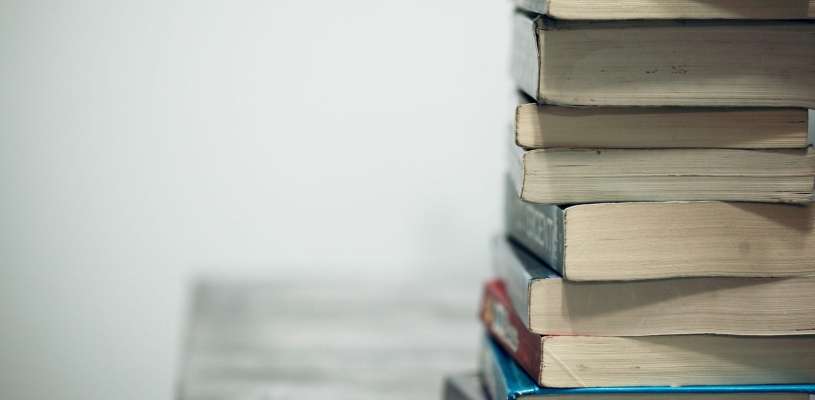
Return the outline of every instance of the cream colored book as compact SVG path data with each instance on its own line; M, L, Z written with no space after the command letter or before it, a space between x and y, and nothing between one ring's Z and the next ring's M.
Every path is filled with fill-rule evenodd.
M802 204L810 204L815 183L815 152L811 146L805 149L773 150L706 149L569 149L565 148L525 150L512 143L510 147L510 173L522 200L534 203L551 204L573 204L611 202L712 201L733 201Z
M721 335L674 335L642 337L546 336L539 339L543 354L541 358L541 384L549 387L711 385L788 384L815 381L815 336L780 337L727 336Z
M696 334L747 335L757 336L815 335L815 276L782 278L699 277L629 281L568 281L525 250L502 237L493 243L493 269L496 277L504 282L512 307L530 331L542 335L626 336L642 336Z
M765 385L641 386L620 386L616 384L605 386L590 386L585 380L586 385L573 388L553 388L540 386L533 381L495 341L485 337L479 356L479 366L481 381L491 400L628 400L670 400L812 400L815 396L815 385L809 384ZM564 361L564 365L554 367L569 367L572 376L579 377L595 373L588 365L570 365ZM746 360L748 366L767 366L766 374L773 374L771 367L773 360L759 359ZM638 369L627 362L621 362L616 369L619 374L636 374ZM680 364L666 365L662 373L669 378L677 372L672 367L687 368L687 361ZM719 360L723 363L737 360L737 358L731 360L725 359ZM704 357L703 353L695 357Z
M515 140L517 145L530 149L547 148L715 148L760 149L803 148L807 146L808 124L808 110L803 108L651 107L567 107L534 103L531 98L524 98L515 111Z
M557 19L604 20L649 19L745 19L808 19L815 18L815 0L516 0L516 5L529 11L548 15Z
M719 276L746 277L783 277L815 275L815 206L805 207L781 204L708 202L654 202L581 204L564 206L532 204L521 200L511 182L507 182L505 191L506 233L566 279L586 281L633 280L686 277Z
M610 21L572 21L554 20L546 17L517 13L515 19L515 40L512 63L513 76L520 88L541 103L568 105L612 106L798 107L815 109L815 21L755 21L733 20L692 21L684 20Z
M512 308L500 281L486 283L481 310L482 321L491 335L539 385L546 387L660 386L775 384L790 384L815 381L815 335L783 336L675 335L635 337L540 335L528 331Z

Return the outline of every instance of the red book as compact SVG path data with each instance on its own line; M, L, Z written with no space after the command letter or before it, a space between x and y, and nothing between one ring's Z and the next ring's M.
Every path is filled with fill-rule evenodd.
M485 285L480 317L495 340L539 386L548 387L663 386L769 384L793 384L797 382L815 382L815 335L785 336L671 335L636 337L551 335L543 336L528 331L512 307L502 281L490 281Z
M481 319L485 324L488 330L496 340L536 382L540 382L541 362L541 354L542 348L541 344L542 336L527 330L520 318L511 307L503 282L499 280L493 280L486 283L480 312Z

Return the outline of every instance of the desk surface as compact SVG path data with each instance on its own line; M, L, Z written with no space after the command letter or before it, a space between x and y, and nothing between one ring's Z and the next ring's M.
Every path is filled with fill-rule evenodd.
M480 330L476 317L480 289L477 283L444 285L440 283L335 285L326 283L244 282L205 281L198 284L195 290L183 364L178 387L179 399L436 399L440 397L442 378L447 374L475 369Z

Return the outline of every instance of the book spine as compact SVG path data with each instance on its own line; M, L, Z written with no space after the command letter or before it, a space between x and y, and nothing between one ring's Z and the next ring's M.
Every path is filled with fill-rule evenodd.
M485 284L480 313L480 317L487 329L497 341L523 369L529 375L536 381L540 380L542 348L542 337L529 331L512 308L502 282L495 280Z
M513 55L511 61L511 72L513 77L519 88L535 99L538 99L538 87L540 75L540 60L538 48L538 39L536 18L531 17L523 13L519 12L515 14L513 30Z
M520 317L526 327L529 327L529 287L531 280L531 276L525 269L513 252L506 238L502 237L496 237L493 242L492 249L492 266L495 277L503 281L513 309Z
M518 146L515 141L514 127L511 127L509 132L507 144L507 158L509 165L507 176L510 182L510 188L515 188L515 194L520 199L523 195L522 190L524 183L525 176L524 167L524 149Z
M481 350L479 356L479 373L486 392L491 400L502 400L504 399L511 400L515 398L509 395L510 393L500 364L495 355L492 348L492 344L487 339L482 341Z
M505 221L505 227L507 234L563 276L565 276L564 269L564 211L558 205L541 205L524 202L519 196L512 179L508 176L506 180Z
M492 251L492 266L494 274L497 278L502 280L512 308L528 329L530 320L529 315L530 287L532 281L538 279L563 279L560 274L547 266L524 249L516 245L505 237L497 237L493 240Z

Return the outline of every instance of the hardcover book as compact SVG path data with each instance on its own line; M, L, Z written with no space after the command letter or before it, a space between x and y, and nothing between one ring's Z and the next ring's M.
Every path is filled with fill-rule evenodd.
M774 336L676 335L640 337L566 336L542 336L528 331L511 306L502 282L496 280L485 284L480 316L488 331L503 348L539 385L547 387L626 386L673 386L741 384L781 384L807 382L815 382L815 336Z
M642 400L666 400L681 399L686 400L812 400L815 395L815 385L807 384L783 385L743 385L721 386L659 386L613 387L557 388L546 388L538 386L498 345L489 338L485 337L479 357L480 372L484 385L492 400L508 400L542 398L554 400L605 400L634 398Z
M780 204L707 202L600 203L562 206L535 204L522 201L511 179L507 177L505 185L505 229L509 235L565 278L571 280L630 280L706 276L785 277L815 274L815 208Z
M504 282L513 308L530 331L543 335L633 336L691 334L764 335L815 335L815 276L775 278L702 277L629 281L571 281L563 279L558 273L541 262L521 247L503 238L496 238L493 247L493 267L496 277Z
M792 107L815 108L815 21L677 20L601 21L568 21L551 19L545 16L517 13L515 18L512 72L518 86L540 103L569 105L606 106L667 106Z

